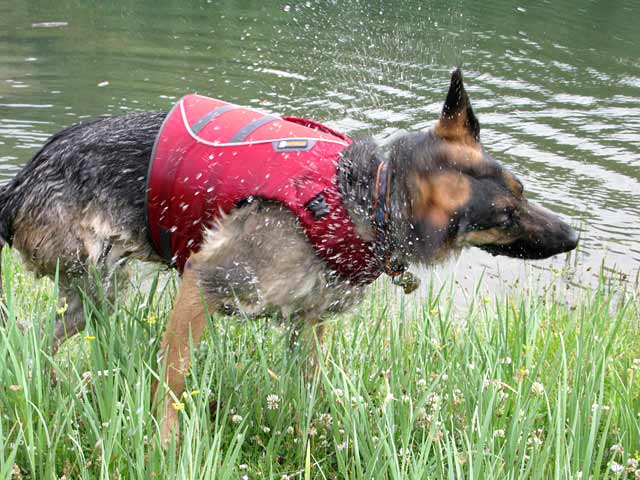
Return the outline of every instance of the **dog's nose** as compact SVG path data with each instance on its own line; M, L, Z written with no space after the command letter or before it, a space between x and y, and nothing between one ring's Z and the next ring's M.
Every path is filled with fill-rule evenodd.
M580 235L577 231L570 227L569 228L567 233L563 242L562 241L563 247L563 251L566 252L570 251L576 248L578 244L580 239Z

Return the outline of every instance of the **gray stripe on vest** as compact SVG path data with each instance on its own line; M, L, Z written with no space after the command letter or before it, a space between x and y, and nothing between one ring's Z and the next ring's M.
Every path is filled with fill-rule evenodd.
M279 117L269 116L265 116L251 122L246 125L237 132L227 143L236 143L244 141L248 136L260 127L270 122L275 120L279 120Z
M168 264L173 264L173 259L171 244L171 234L169 230L159 227L160 237L160 254L165 260Z
M224 113L230 110L235 109L240 107L236 105L228 104L217 108L209 112L202 117L192 125L191 124L191 129L194 134L198 134L210 121Z

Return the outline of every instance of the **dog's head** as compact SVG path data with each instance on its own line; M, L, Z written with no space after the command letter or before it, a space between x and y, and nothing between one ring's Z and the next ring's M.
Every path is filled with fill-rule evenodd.
M398 166L406 172L405 181L410 200L408 206L413 229L417 238L418 256L426 261L435 260L460 247L475 246L494 254L527 259L542 259L576 248L578 241L577 233L555 214L527 200L522 183L512 172L502 166L484 150L480 142L480 126L463 85L462 73L458 69L453 72L449 90L440 119L431 131L406 136L393 147Z

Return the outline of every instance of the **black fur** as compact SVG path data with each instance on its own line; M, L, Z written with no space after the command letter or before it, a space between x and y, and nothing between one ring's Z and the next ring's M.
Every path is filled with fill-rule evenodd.
M54 203L70 204L80 210L92 201L101 202L107 207L127 205L125 209L113 213L135 229L145 228L144 203L147 173L152 147L166 113L148 113L144 112L117 117L107 117L69 127L53 135L16 176L0 191L0 235L6 243L12 244L14 216L21 209L55 212Z

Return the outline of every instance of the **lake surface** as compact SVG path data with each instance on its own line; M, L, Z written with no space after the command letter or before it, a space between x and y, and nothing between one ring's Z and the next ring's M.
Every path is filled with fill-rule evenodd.
M506 259L495 259L476 249L468 251L452 266L463 283L479 276L511 280L531 270L550 272L569 265L572 284L589 284L602 263L634 277L640 267L640 5L637 0L595 1L552 1L414 2L317 1L301 2L212 1L206 2L129 1L119 2L40 1L0 2L0 181L5 182L24 164L50 134L73 123L102 114L120 114L133 110L166 110L184 93L195 92L278 113L310 117L325 122L353 136L373 135L382 139L400 130L421 130L433 125L441 109L452 67L462 65L471 100L482 127L482 139L487 150L522 177L529 197L568 217L582 233L579 253L532 264Z

